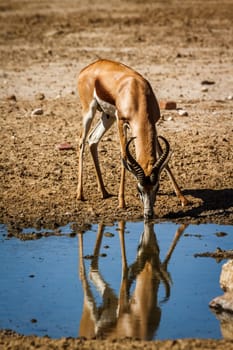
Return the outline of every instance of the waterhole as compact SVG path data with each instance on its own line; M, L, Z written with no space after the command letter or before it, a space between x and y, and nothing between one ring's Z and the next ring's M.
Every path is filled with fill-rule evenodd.
M222 294L219 284L221 269L226 260L207 257L197 257L195 254L232 249L233 235L233 226L223 226L211 224L193 225L180 225L173 223L152 224L141 222L118 222L111 226L91 225L85 230L79 231L73 223L55 230L26 228L15 237L5 225L0 225L0 328L13 330L26 335L33 334L40 336L48 335L53 338L85 336L87 338L121 338L127 336L142 339L167 339L200 337L201 338L222 338L221 324L208 305L213 298Z

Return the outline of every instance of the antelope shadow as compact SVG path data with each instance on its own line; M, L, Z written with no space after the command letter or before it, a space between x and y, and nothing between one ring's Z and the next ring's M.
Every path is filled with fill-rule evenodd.
M191 195L192 197L201 198L202 202L200 206L189 209L187 206L187 210L182 209L182 210L175 213L171 212L166 215L165 218L174 219L181 218L189 216L195 218L202 216L203 218L203 213L207 211L206 216L208 216L212 213L207 213L210 211L223 210L223 215L227 215L228 211L233 210L233 189L223 189L219 190L207 189L192 189L184 191L184 195Z

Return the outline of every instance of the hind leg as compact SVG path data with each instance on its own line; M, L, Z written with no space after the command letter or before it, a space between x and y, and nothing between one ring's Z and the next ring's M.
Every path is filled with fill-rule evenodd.
M99 190L102 194L102 198L106 198L110 196L105 187L104 184L101 172L98 155L98 146L99 142L108 129L112 126L115 120L115 117L102 113L101 119L100 120L95 127L89 136L88 141L92 157L95 167L96 176Z
M88 111L83 113L83 130L81 139L79 147L79 171L78 180L77 195L77 199L82 200L84 200L83 191L83 161L85 145L86 139L91 126L92 121L95 115L97 108L97 104L96 100L93 100Z

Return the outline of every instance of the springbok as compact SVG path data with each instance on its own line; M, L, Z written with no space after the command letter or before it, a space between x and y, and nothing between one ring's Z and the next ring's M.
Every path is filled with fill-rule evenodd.
M165 168L172 182L176 194L181 201L182 205L186 205L188 201L183 195L168 165L169 155L169 142L163 137L159 136L165 146L164 152L159 143L155 124L160 119L160 111L158 103L149 82L138 73L132 69L120 63L107 60L101 59L84 68L80 73L78 79L78 92L82 108L83 120L83 130L80 143L79 166L79 172L77 194L78 199L83 200L83 158L86 139L90 130L91 124L97 110L102 112L100 119L88 137L89 148L94 162L98 186L103 198L110 197L105 187L100 168L98 157L98 143L105 133L113 124L115 120L117 121L122 161L121 177L118 200L119 199L119 208L125 208L125 203L124 187L125 183L125 169L129 170L136 178L138 182L137 186L144 208L144 218L152 218L154 214L153 207L154 206L159 186L159 180L162 169ZM129 147L132 140L134 140L135 147L136 159L130 154ZM127 129L130 129L133 137L127 140Z
M171 281L169 273L167 270L169 261L176 246L187 225L182 225L178 228L166 255L165 260L161 263L160 256L160 251L154 229L154 224L150 221L146 220L144 223L144 230L141 236L135 261L131 266L128 266L126 254L124 235L125 226L125 222L119 222L119 235L121 251L121 281L118 295L113 289L110 284L106 282L99 270L99 259L100 251L104 230L104 224L99 224L98 233L88 276L85 268L83 253L83 234L79 233L79 274L84 292L83 310L80 322L79 331L79 336L89 339L98 337L110 339L116 339L128 337L144 340L151 340L154 336L159 325L161 317L160 301L158 299L158 292L161 281L165 289L165 295L162 301L166 301L170 298ZM101 303L97 303L93 287L97 290L101 299Z

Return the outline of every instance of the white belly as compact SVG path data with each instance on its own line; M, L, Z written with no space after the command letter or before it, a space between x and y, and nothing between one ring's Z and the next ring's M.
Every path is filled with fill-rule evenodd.
M101 99L97 96L96 91L94 91L94 96L98 103L98 104L103 112L111 116L116 116L116 107L113 105Z

